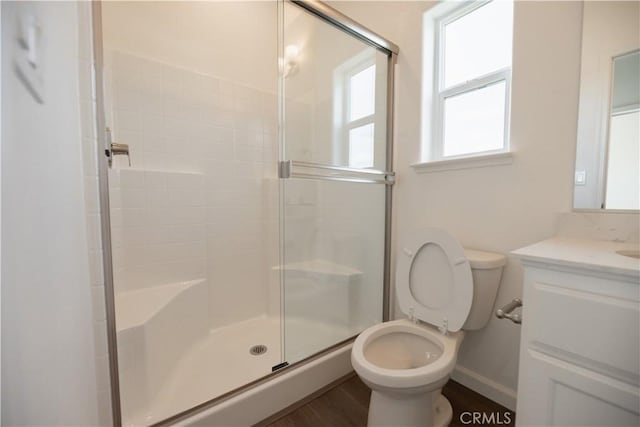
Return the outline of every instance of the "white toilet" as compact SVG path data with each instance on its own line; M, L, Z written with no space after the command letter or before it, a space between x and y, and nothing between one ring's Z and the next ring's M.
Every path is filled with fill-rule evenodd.
M417 231L408 241L399 246L396 277L396 297L403 312L408 315L408 319L387 322L373 326L361 333L354 342L351 355L353 367L362 380L372 389L368 421L368 426L446 426L451 422L452 408L441 392L455 366L459 347L464 335L461 329L472 330L483 328L490 318L506 258L499 254L464 249L452 236L440 229L428 228Z

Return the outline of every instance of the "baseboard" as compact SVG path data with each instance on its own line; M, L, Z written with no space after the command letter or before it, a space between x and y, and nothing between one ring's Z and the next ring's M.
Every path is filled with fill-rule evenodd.
M452 374L452 379L470 389L507 408L515 412L516 406L516 391L494 381L471 370L462 366L458 365Z

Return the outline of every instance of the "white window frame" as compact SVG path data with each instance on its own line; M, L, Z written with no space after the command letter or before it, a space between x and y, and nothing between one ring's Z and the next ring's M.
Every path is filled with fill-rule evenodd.
M376 57L366 50L362 55L357 55L339 67L334 72L334 88L335 92L334 115L334 122L337 122L334 149L334 159L350 168L350 142L349 133L353 129L370 124L374 126L374 153L373 165L367 168L375 168L375 138L376 126L375 122L376 114L376 106L374 97L374 109L372 114L351 121L350 116L351 98L350 94L351 84L351 78L360 72L372 66L377 67L376 61ZM373 72L378 72L375 68Z
M374 133L372 141L373 146L372 147L372 164L365 168L373 168L375 163L375 96L374 99L373 111L370 115L364 116L354 120L350 120L351 110L351 82L353 77L357 74L371 67L374 67L374 91L375 89L375 76L376 68L375 57L372 60L363 62L349 71L346 76L346 83L344 88L345 92L345 104L344 113L345 113L343 130L346 143L347 159L347 163L349 167L356 167L351 165L351 148L350 131L357 128L365 126L370 124L374 126Z
M503 68L462 83L457 84L449 88L444 88L444 80L445 26L480 8L490 2L499 0L478 0L445 15L436 21L435 30L436 51L435 59L436 65L433 91L434 95L434 137L430 147L430 161L436 161L483 156L491 154L510 152L510 141L511 79L511 66ZM444 107L445 99L454 96L467 93L505 81L505 107L503 147L495 150L476 151L452 156L444 156Z

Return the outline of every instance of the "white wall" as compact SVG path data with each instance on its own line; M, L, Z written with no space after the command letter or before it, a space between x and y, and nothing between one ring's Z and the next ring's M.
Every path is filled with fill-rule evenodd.
M80 134L77 13L76 3L22 3L2 2L2 123L2 273L2 425L94 425L98 424L92 303L87 255L87 238L85 225ZM14 50L16 14L17 7L35 6L43 31L44 105L37 104L13 72L11 54Z
M578 2L517 2L515 6L511 138L514 160L512 165L418 174L409 165L420 160L422 45L422 12L434 4L426 2L330 2L333 6L399 45L397 74L395 138L395 167L398 177L395 189L394 222L396 242L401 242L420 226L436 226L449 230L464 246L504 253L553 235L556 215L571 208L579 81L582 4ZM518 371L519 325L493 317L485 329L467 334L461 349L455 378L513 409ZM495 306L499 306L522 294L522 268L516 260L509 259Z

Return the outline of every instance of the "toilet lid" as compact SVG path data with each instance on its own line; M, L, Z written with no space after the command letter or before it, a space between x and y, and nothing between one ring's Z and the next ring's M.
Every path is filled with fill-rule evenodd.
M397 298L401 309L406 314L438 327L454 332L461 329L469 313L473 297L473 284L470 266L462 247L455 239L443 230L434 228L425 228L413 234L401 248L398 258L396 281Z

